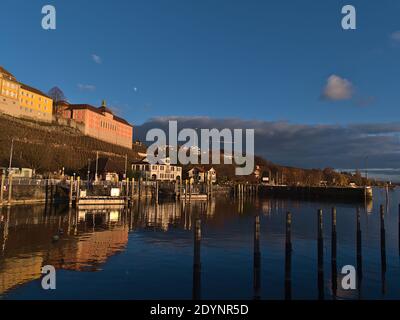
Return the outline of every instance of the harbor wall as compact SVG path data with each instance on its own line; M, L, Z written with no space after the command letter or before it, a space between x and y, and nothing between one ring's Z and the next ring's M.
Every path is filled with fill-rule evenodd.
M371 188L357 187L359 188L333 187L317 187L295 186L259 186L259 194L263 196L288 197L302 199L311 199L315 200L322 199L343 200L347 200L362 201L366 199L371 200L373 196Z

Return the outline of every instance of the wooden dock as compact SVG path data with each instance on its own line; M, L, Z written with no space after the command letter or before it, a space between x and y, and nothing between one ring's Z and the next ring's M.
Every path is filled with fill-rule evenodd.
M77 206L124 206L126 201L125 197L121 197L101 196L96 196L91 197L86 197L77 199L76 201Z

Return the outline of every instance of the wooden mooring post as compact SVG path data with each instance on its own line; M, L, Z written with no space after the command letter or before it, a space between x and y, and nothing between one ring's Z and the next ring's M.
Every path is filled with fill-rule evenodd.
M3 174L1 179L1 183L0 198L0 205L3 205L4 195L5 178L5 175Z
M254 299L258 301L261 297L260 291L261 289L261 262L260 239L260 215L256 213L255 217L254 228L254 246L253 250L254 250L253 273L253 279Z
M357 237L356 246L357 266L357 274L358 284L357 286L359 291L361 287L362 275L362 234L361 227L360 214L360 210L357 206L356 213L356 220L357 230L356 239Z
M51 181L50 179L50 205L53 206L55 194L55 186L52 179Z
M126 178L126 183L125 198L125 202L128 203L129 201L129 183L130 179L128 178Z
M289 212L287 212L286 217L286 231L285 252L285 299L287 300L292 300L291 280L292 250L291 228L292 224L292 214Z
M70 179L70 183L69 198L69 207L72 207L73 197L73 191L74 183L74 179L71 175Z
M386 290L386 245L385 224L385 212L384 207L382 204L380 207L380 235L381 255L381 268L382 288L382 293L384 294Z
M135 195L135 178L132 178L131 194L131 204L133 204L133 198Z
M193 290L192 294L193 296L193 300L200 300L201 298L201 254L200 249L201 251L201 220L199 216L197 216L195 220L194 231L194 250L193 273Z
M185 204L187 202L188 194L188 181L186 178L185 183Z
M75 204L77 207L79 203L80 193L80 176L78 176L76 182L76 193L75 200Z
M156 186L155 187L156 191L155 189L155 198L157 205L159 201L159 184L158 179L155 183Z
M337 233L336 229L337 221L337 212L335 207L333 207L331 211L331 271L332 293L334 299L335 299L337 295Z
M191 198L193 184L191 179L189 182L189 203L191 203Z
M9 174L8 181L9 185L8 186L8 205L11 206L12 202L12 195L13 179L13 175L11 174Z
M142 193L142 179L143 178L139 177L138 182L138 193L139 199L141 199Z
M400 203L398 206L398 244L399 256L400 254Z
M324 298L324 269L323 252L324 248L323 247L323 213L321 209L319 209L317 214L318 218L318 296L319 300L323 300Z

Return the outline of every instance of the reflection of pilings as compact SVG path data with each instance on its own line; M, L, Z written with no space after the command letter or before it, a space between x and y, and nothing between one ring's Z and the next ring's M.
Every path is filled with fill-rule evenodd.
M255 217L254 232L254 255L253 276L253 281L254 297L255 301L260 299L261 279L261 262L260 241L260 217L258 213Z
M287 300L291 300L292 296L291 291L291 261L292 247L291 232L292 216L290 212L287 212L286 219L286 234L285 255L285 299Z
M362 236L360 218L360 210L361 209L357 208L356 212L357 218L356 216L357 226L357 242L356 246L357 264L358 285L357 288L358 286L359 293L361 289L362 273Z
M382 293L385 293L385 284L386 264L386 245L385 228L384 211L384 207L382 204L380 207L380 227L381 247L381 266L382 286Z
M133 224L134 214L134 210L133 199L131 202L131 206L126 210L129 210L129 231L132 231L133 229ZM133 189L133 186L132 187Z
M73 208L69 207L68 212L68 219L67 234L69 235L71 234L72 218L72 209Z
M318 211L318 296L320 300L324 300L324 284L323 279L324 281L323 270L323 226L322 215L322 211L320 208Z
M332 216L331 221L332 219L332 225L331 246L331 271L332 291L333 297L335 300L337 293L337 235L336 228L337 220L336 213L337 215L336 208L332 208L332 213L331 211Z
M75 210L75 215L74 230L74 235L77 235L78 233L79 216L79 210Z
M201 222L200 218L196 218L194 229L194 252L193 275L193 300L199 300L201 297L201 256L200 252L201 240Z
M3 236L2 251L2 255L4 255L4 252L5 250L8 237L8 233L10 217L10 212L11 208L9 206L7 209L7 213L5 218L3 230Z

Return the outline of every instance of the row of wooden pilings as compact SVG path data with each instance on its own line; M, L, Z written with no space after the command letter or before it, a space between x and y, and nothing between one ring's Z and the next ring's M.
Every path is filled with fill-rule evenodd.
M248 196L253 196L258 195L259 189L259 184L250 184L238 183L234 185L233 186L233 196L239 198L240 198Z
M292 238L292 213L287 211L286 216L285 245L285 274L284 283L286 300L292 300L292 253L293 249ZM193 276L193 299L197 300L201 298L201 257L200 253L201 239L201 221L198 215L195 218L195 222L193 230L194 245ZM323 212L320 208L317 212L317 265L318 297L319 301L325 299L324 274L324 245ZM260 215L256 214L254 220L254 230L253 285L254 299L257 300L261 298L261 260L260 237L261 232L260 227ZM337 249L337 213L336 208L331 208L331 286L333 300L337 298L338 282ZM362 261L362 236L360 216L360 211L357 207L356 212L356 258L357 288L360 295L363 272ZM380 206L380 237L381 259L382 293L385 293L386 255L385 211L384 206ZM399 255L400 253L400 204L399 206Z
M323 221L323 212L320 208L317 212L317 223L318 227L317 236L317 262L318 284L318 299L324 300L324 244ZM290 300L292 297L291 275L292 263L292 214L287 211L286 218L285 262L285 299ZM337 213L336 208L332 208L331 213L331 270L332 296L336 300L338 287L337 256ZM258 214L255 216L254 239L254 299L260 299L261 278L260 276L261 268L260 231L260 218ZM363 273L362 260L362 236L360 216L360 209L356 208L356 261L357 287L359 294L361 291L361 285ZM381 259L382 293L385 293L386 255L385 211L383 204L380 208L380 237ZM400 255L400 204L399 206L399 253Z

